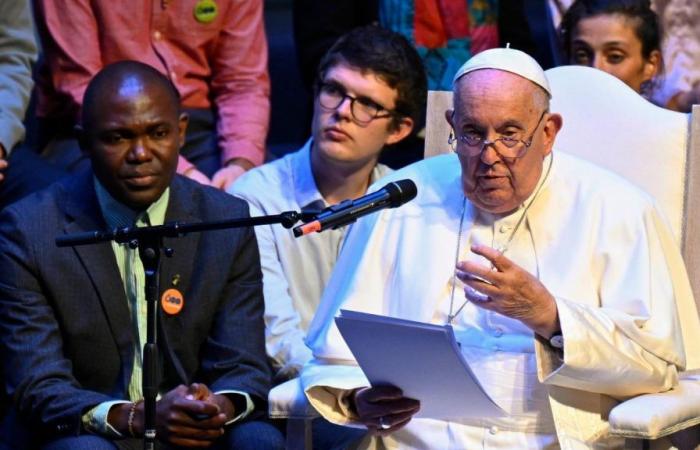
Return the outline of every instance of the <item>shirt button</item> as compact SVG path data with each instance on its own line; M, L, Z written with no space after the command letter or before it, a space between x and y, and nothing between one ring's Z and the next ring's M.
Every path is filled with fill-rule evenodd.
M508 225L501 225L499 229L500 234L501 233L505 233L511 230L511 227Z
M172 71L170 73L170 77L172 80L176 80L177 79L177 75L176 72Z
M498 345L494 345L492 348L494 352L500 352L501 350L500 346Z
M496 327L498 328L495 328L493 333L495 337L501 337L503 335L503 331L500 327Z
M159 31L155 31L153 34L154 39L156 40L160 40L162 36L161 32Z
M497 426L491 426L489 429L489 433L493 435L497 434L499 430Z

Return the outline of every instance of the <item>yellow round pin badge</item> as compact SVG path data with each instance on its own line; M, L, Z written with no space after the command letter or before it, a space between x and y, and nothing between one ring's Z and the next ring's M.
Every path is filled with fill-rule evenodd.
M197 21L201 23L209 23L215 20L218 14L218 8L216 2L213 0L198 0L194 8L194 16Z
M181 292L176 289L172 288L167 290L162 294L161 299L161 306L165 313L171 315L175 315L179 313L182 309L184 305L184 298Z

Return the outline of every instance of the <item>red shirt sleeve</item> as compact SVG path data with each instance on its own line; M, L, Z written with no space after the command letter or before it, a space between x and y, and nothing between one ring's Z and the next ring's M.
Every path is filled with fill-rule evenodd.
M212 68L211 90L218 112L217 128L223 164L235 158L245 158L257 166L263 162L265 151L265 141L268 129L270 108L269 99L270 88L267 67L267 44L263 22L263 0L244 0L228 3L224 25L211 62Z

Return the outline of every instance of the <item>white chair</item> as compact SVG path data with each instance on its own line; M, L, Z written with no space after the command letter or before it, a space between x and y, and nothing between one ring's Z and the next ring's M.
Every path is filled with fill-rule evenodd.
M287 419L286 440L286 450L312 450L312 429L311 424L313 419L320 416L307 400L301 386L300 378L294 378L274 387L270 392L268 397L269 411L270 418L275 419Z
M668 219L686 263L696 301L700 303L700 198L700 106L695 106L692 115L667 111L648 102L616 78L595 69L577 66L566 66L548 70L547 74L553 94L550 111L562 113L564 125L555 142L555 151L563 151L583 157L620 174L654 196ZM645 439L644 447L669 448L668 435L679 449L694 448L700 441L700 373L692 370L682 374L679 387L667 392L639 396L621 403L612 410L609 417L611 433L631 439ZM444 119L444 111L452 106L452 92L430 92L428 98L428 112L426 132L426 158L450 150L447 141L450 130ZM700 358L700 343L686 337L685 342L691 369L697 369ZM680 315L698 313L694 311L680 311Z

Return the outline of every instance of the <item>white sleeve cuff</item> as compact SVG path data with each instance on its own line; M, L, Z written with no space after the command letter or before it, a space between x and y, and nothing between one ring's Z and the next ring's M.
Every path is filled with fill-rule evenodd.
M99 404L87 412L82 417L82 421L84 428L90 432L114 438L122 438L124 436L108 423L108 415L111 408L115 405L129 403L131 402L121 400L104 402Z
M225 426L236 422L248 416L254 409L254 404L249 394L241 391L233 390L223 390L215 392L216 395L237 395L243 397L245 400L246 405L245 410L239 412L239 408L236 408L237 415L227 422L226 422Z

